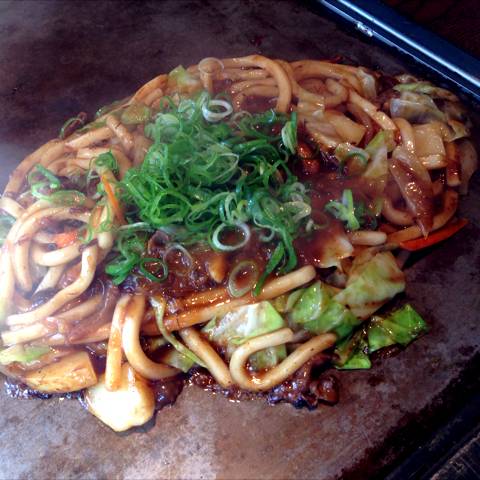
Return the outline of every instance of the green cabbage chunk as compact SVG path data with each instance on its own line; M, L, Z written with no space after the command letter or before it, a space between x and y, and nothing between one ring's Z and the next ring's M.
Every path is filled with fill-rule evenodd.
M406 346L423 333L428 330L428 326L421 316L415 311L411 305L407 304L384 318L379 316L375 316L361 329L338 343L335 352L336 356L335 365L337 369L367 369L371 367L369 355L374 352L382 348L397 344Z
M182 66L180 65L171 71L168 76L168 87L175 87L180 92L185 93L189 93L201 87L201 83Z
M347 336L360 321L350 310L333 299L332 298L329 287L322 282L318 281L306 289L293 307L289 316L290 322L294 328L302 328L315 334L319 334L327 332L335 332L340 339Z
M0 365L8 365L12 363L17 362L25 364L28 364L39 359L42 356L50 352L51 351L50 347L44 346L31 346L15 345L10 347L0 350Z
M143 124L150 120L151 116L151 109L147 106L143 104L139 103L133 103L126 108L122 113L120 119L122 123L128 125L132 125Z
M287 354L286 345L280 345L275 347L270 347L261 351L257 352L249 357L249 361L250 367L255 371L259 371L271 368L275 366L279 363L286 358Z
M162 363L164 363L180 370L185 373L191 369L195 363L192 359L181 353L175 349L171 348L161 355L160 359Z
M433 98L438 98L447 100L452 101L458 101L458 97L453 94L447 90L436 86L428 82L424 81L417 82L398 84L393 87L393 89L402 92L413 92L421 94L426 94Z
M371 157L374 157L382 147L386 148L388 152L392 152L396 145L394 137L393 131L381 130L375 135L365 148L365 152Z
M367 369L371 368L371 362L369 356L369 347L366 338L366 333L364 327L338 343L335 352L337 359L335 363L336 368L349 370L356 369Z
M446 121L446 115L438 108L431 96L424 94L411 91L403 91L400 98L393 98L390 102L390 112L392 117L402 117L413 123L427 123L434 120Z
M373 254L371 250L365 250L363 253L354 259L349 275L345 289L336 294L332 299L342 305L348 306L354 315L362 319L369 317L374 312L384 303L405 289L405 278L403 273L399 268L393 255L389 252L384 252Z
M406 346L429 328L421 316L415 311L411 305L407 304L405 306L391 313L388 317L384 318L377 316L372 317L368 326L368 341L370 353L390 345L397 344Z
M375 186L378 193L382 193L386 184L388 176L388 165L387 154L394 149L395 145L392 131L386 131L384 130L377 133L365 148L365 152L369 155L370 159L365 170L362 175L362 177L371 182L372 186Z
M214 319L207 324L202 330L209 340L224 349L226 357L230 358L235 349L249 339L255 337L277 330L286 326L286 322L282 317L275 309L270 302L263 301L258 303L250 305L242 306L227 314L219 320ZM277 364L286 357L286 349L284 345L273 347L257 352L249 358L250 366L256 371L275 366Z

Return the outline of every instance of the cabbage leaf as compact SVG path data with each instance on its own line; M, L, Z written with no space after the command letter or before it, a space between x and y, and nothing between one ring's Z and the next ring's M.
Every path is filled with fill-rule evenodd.
M168 88L176 88L178 92L185 93L190 93L202 87L200 81L187 71L184 67L180 65L171 71L168 76Z
M205 326L202 331L208 337L211 342L224 349L226 357L230 358L235 349L249 339L277 330L286 326L286 322L282 317L275 309L270 302L263 301L255 304L240 307L228 313L223 317L218 320L214 319ZM273 347L257 352L249 358L250 366L255 370L260 370L274 366L286 357L286 350L284 345Z
M330 293L328 286L319 281L305 289L303 293L292 309L289 315L290 324L294 327L299 328L299 327L317 335L326 332L335 332L340 339L347 336L360 321L350 310L333 299Z
M395 344L399 344L405 347L423 333L428 330L428 326L421 316L416 312L410 304L406 304L386 317L375 316L361 329L338 343L335 352L336 356L335 365L337 369L367 369L371 367L370 354L382 348L390 346Z
M8 365L12 363L17 362L25 364L28 364L39 359L42 356L51 351L50 347L46 346L32 346L14 345L0 350L0 365Z
M360 318L365 319L373 313L384 303L405 289L405 279L404 274L398 266L393 255L389 252L383 252L374 254L371 250L366 250L354 259L349 275L345 289L336 294L333 298L336 302L349 307L353 314Z
M384 318L377 316L371 318L368 328L368 341L370 353L390 345L399 344L403 346L407 345L428 329L426 322L423 319L413 308L410 304L406 304L405 306L391 313L388 317Z

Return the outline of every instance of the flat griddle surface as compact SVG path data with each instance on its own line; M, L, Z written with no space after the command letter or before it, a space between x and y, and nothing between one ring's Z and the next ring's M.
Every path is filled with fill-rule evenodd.
M118 436L71 400L14 400L0 392L0 478L248 478L335 478L344 475L364 477L399 457L433 416L443 412L451 402L454 385L459 396L479 353L480 194L478 175L468 199L464 200L461 211L472 223L453 239L436 248L407 271L407 299L426 317L432 331L398 355L384 360L369 371L336 373L341 382L341 401L335 408L325 407L312 412L283 405L271 407L259 400L235 403L193 387L187 388L173 407L164 409L149 426ZM92 113L100 106L128 95L145 81L178 65L195 63L204 56L238 56L257 52L286 59L348 57L364 65L381 68L393 74L407 70L407 66L382 49L361 42L326 19L293 2L240 1L100 2L2 2L0 3L0 151L2 184L25 153L55 136L65 119L83 110Z

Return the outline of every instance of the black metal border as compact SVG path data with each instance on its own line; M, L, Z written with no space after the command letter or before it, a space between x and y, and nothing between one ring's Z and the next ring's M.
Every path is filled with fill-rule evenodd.
M412 57L419 62L457 85L462 91L480 101L480 61L452 44L404 17L378 0L317 0L317 3L327 8L334 13L353 23L360 32L371 38L375 38L388 45Z

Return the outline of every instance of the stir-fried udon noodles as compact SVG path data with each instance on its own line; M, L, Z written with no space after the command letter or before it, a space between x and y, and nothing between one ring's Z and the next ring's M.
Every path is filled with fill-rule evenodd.
M311 407L337 401L336 382L327 369L370 368L373 352L395 345L404 347L426 330L425 321L408 302L394 309L383 305L405 289L403 267L408 253L444 241L468 222L456 216L458 201L476 167L476 153L468 138L468 122L457 98L451 92L407 75L392 77L360 67L315 60L288 62L255 55L228 59L207 58L186 69L180 66L149 81L132 96L100 109L89 124L85 112L67 121L58 136L24 159L11 176L0 202L2 231L0 309L1 333L0 368L6 375L36 391L49 394L82 391L88 410L117 431L148 422L154 412L159 389L190 377L213 390L265 395L271 402L284 401Z

